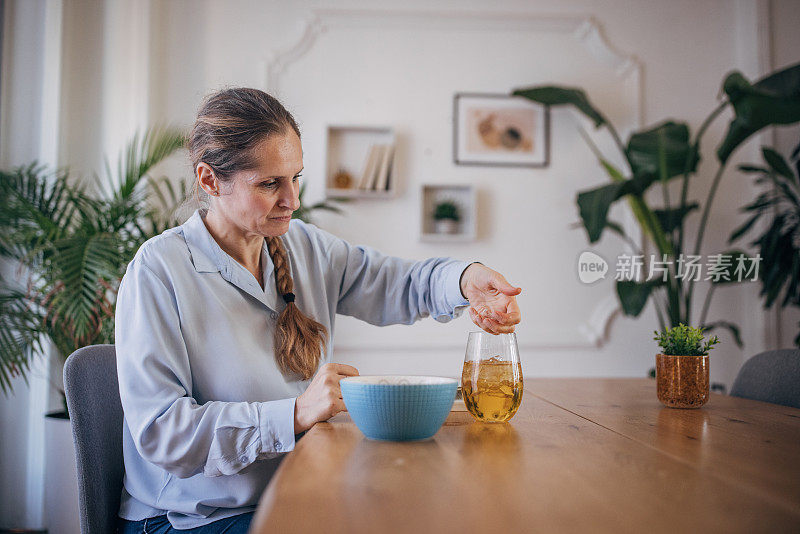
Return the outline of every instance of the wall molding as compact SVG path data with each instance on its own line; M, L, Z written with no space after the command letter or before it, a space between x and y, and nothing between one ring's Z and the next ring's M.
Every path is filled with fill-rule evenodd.
M269 93L280 95L282 75L315 47L321 35L335 31L364 28L423 30L436 32L459 31L547 32L569 35L582 44L592 57L615 73L633 99L634 118L632 127L640 128L643 122L643 102L642 63L635 55L619 52L606 38L599 23L594 17L585 15L543 15L518 13L474 12L455 14L443 11L382 10L358 9L315 9L305 18L299 38L290 47L270 53L262 63L264 86ZM555 338L573 340L577 337L582 338L577 342L544 341L540 343L521 344L521 348L533 349L572 348L593 348L602 346L608 341L611 323L621 310L613 293L600 301L593 310L589 319ZM393 346L389 348L384 345L368 342L356 345L348 343L336 346L336 350L351 351L425 350L454 348L450 345L438 347L428 344L411 344L405 347ZM637 242L642 243L642 235L626 208L622 223Z

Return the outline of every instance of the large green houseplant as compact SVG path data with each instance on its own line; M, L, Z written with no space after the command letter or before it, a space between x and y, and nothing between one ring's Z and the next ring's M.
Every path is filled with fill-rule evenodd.
M548 106L569 105L592 120L596 128L606 127L625 162L625 168L617 168L586 138L610 180L607 184L579 193L577 199L581 220L591 243L597 242L606 229L619 234L630 243L634 242L620 224L608 218L610 206L623 199L627 201L644 235L655 248L659 258L670 258L667 280L617 280L616 289L624 314L638 317L649 300L653 300L661 329L682 324L698 323L706 329L724 327L730 330L740 345L738 327L727 321L706 322L714 285L709 289L698 322L693 319L696 280L677 276L675 259L684 254L699 256L712 204L731 154L750 136L769 126L793 124L800 121L800 64L770 74L753 84L737 71L727 75L723 84L723 99L703 122L693 138L686 123L669 120L632 134L625 144L609 119L593 106L585 92L578 88L558 86L538 86L515 90L511 93ZM729 107L734 114L725 136L716 151L717 168L707 197L703 205L689 198L689 182L699 169L701 140L710 124ZM702 211L694 242L689 244L685 220L695 211ZM663 206L653 207L646 194L655 184L661 187ZM720 256L720 262L734 265L745 256L739 251L728 251ZM668 182L681 179L680 196L676 199L669 197ZM729 282L728 277L719 277L719 283Z
M115 171L108 164L102 180L96 176L93 184L74 179L66 170L53 172L36 163L0 173L3 195L0 199L0 255L16 264L23 281L20 286L4 279L0 285L0 389L9 394L12 376L21 375L26 381L33 355L41 352L46 341L52 342L57 353L64 358L80 347L100 343L113 343L113 319L116 291L127 264L144 241L175 224L172 213L180 197L166 180L146 180L153 167L183 146L184 137L181 131L170 128L154 128L129 143ZM161 201L154 207L148 206L148 190L156 190Z

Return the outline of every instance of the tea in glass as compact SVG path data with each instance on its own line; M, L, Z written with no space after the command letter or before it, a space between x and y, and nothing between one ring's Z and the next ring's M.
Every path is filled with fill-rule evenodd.
M462 373L462 385L464 402L469 412L477 419L484 422L504 422L509 420L515 415L522 401L523 385L522 372L517 347L515 334L502 334L498 336L480 332L474 332L470 335Z

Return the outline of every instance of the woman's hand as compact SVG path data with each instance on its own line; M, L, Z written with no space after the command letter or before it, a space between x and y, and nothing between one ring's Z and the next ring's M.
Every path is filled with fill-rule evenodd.
M520 311L515 298L523 289L510 285L501 274L478 263L473 263L464 272L461 279L461 292L470 302L469 313L474 323L487 332L494 334L509 333L514 332L515 326L521 319Z
M295 434L308 430L317 422L326 420L338 413L346 410L342 397L339 381L346 376L359 376L358 369L345 364L327 363L321 367L304 393L297 397L295 404L294 421L294 430Z

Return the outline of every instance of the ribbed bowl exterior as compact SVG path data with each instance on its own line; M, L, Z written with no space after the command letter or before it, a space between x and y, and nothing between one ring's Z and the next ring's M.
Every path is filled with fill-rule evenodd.
M343 399L352 420L366 437L377 440L403 441L427 439L434 435L445 421L453 405L458 381L436 384L370 384L354 382L343 379L340 383Z

